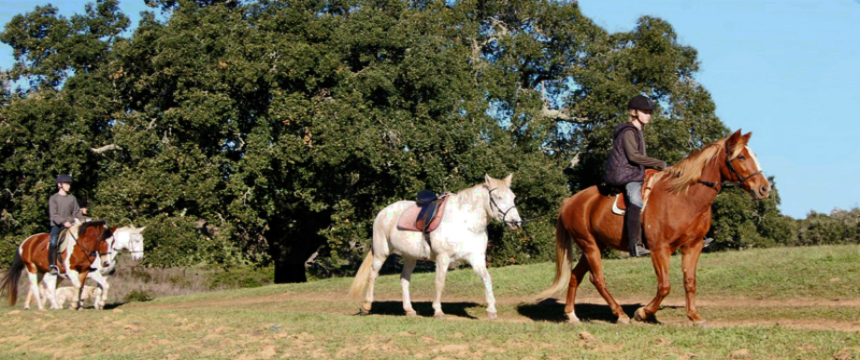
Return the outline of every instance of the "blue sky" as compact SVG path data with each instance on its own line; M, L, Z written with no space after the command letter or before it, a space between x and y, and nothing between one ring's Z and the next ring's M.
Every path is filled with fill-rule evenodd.
M782 200L781 212L796 218L803 218L811 210L828 213L835 208L849 209L860 206L860 126L854 119L860 111L860 0L805 0L799 1L755 0L748 1L736 0L708 1L696 0L580 0L580 6L584 14L609 31L614 32L632 30L640 16L652 15L666 20L673 25L681 43L698 49L701 69L696 79L709 90L717 106L717 114L732 130L741 129L754 132L750 143L768 176L775 176ZM85 0L45 1L0 1L0 23L4 26L14 15L30 11L37 5L52 3L67 15L83 12ZM141 11L148 10L143 0L121 1L121 7L136 26ZM13 62L11 47L0 45L0 68L9 69Z

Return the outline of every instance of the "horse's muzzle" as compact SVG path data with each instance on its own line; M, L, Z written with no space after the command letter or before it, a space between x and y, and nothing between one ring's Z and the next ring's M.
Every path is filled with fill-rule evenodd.
M523 223L522 221L509 221L511 222L506 222L507 227L511 230L517 230L521 228Z

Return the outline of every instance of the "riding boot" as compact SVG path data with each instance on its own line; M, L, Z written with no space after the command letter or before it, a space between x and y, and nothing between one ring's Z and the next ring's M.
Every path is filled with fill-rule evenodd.
M639 245L641 230L641 208L632 204L628 204L626 212L626 221L629 246L631 258L650 254L650 251Z
M59 234L55 234L55 231L52 231L50 237L48 258L49 268L49 272L53 275L58 275L59 271L57 264L57 246Z

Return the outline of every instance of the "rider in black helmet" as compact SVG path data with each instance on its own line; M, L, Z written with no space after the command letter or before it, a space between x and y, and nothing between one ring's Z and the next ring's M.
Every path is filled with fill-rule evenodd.
M642 131L644 125L650 122L653 107L651 100L642 95L636 95L628 103L628 121L617 126L613 133L614 140L611 152L607 163L605 180L608 184L625 189L627 233L631 257L647 255L649 251L639 244L641 239L641 209L643 205L641 191L645 173L645 167L652 167L662 169L666 167L665 162L647 156Z
M74 196L69 193L72 181L71 175L66 174L61 174L57 176L57 181L58 192L49 198L49 213L51 229L50 233L49 262L49 271L52 275L56 275L60 272L57 266L57 246L59 234L63 228L68 228L72 226L75 218L82 220L83 222L85 218L78 205L77 200Z

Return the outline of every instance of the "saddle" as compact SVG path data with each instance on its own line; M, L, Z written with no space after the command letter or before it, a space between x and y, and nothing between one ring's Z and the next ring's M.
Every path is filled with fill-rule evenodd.
M67 255L69 250L76 244L76 242L73 236L74 232L78 231L80 224L76 224L69 228L62 229L58 236L57 251L57 259L60 264L59 267L61 273L65 273L65 261L68 256L62 256L65 252ZM50 244L46 243L47 250L50 251Z
M433 192L428 190L422 190L417 195L417 200L415 206L409 208L403 213L398 221L397 229L405 231L413 231L425 233L430 233L438 227L441 221L444 210L445 204L449 197L447 193L440 196Z
M657 178L655 175L659 174L660 170L650 169L646 169L642 187L643 211L647 204L650 193ZM619 190L613 203L612 212L617 215L625 215L627 206L625 199L625 192Z
M63 253L67 250L69 246L72 241L66 241L67 237L69 237L69 233L70 229L63 229L58 236L58 241L57 248L58 254L62 254Z

